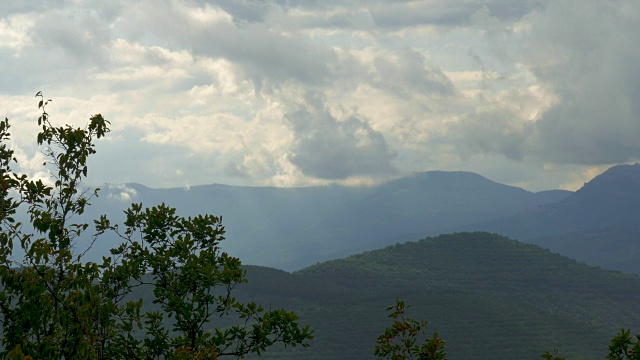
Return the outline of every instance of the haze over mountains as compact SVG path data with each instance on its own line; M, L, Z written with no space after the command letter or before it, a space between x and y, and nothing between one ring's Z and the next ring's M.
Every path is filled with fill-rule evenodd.
M640 164L614 166L584 185L581 189L557 202L531 208L514 215L448 230L477 230L495 232L518 240L537 244L578 260L612 269L640 274Z
M164 202L177 208L180 213L188 215L211 213L222 216L227 232L227 240L223 245L226 250L241 258L243 263L268 266L289 270L299 269L317 262L337 258L399 242L418 239L431 232L511 215L532 207L559 201L569 195L568 191L529 192L519 188L496 183L474 173L433 171L414 175L377 186L364 188L333 186L298 188L242 187L215 185L196 186L189 188L151 189L138 184L128 184L124 187L104 188L99 199L94 199L91 218L106 212L111 218L122 219L122 210L132 202L142 202L146 207Z
M558 190L535 193L494 182L474 173L433 171L417 174L372 187L325 186L300 188L240 187L214 184L188 188L153 189L137 184L128 184L123 187L105 187L91 209L93 218L101 212L122 220L121 211L132 202L142 202L146 207L164 202L177 208L180 213L188 215L207 213L222 215L227 231L227 240L222 244L225 250L241 258L244 264L262 265L288 270L295 270L319 262L432 235L457 231L487 231L499 233L521 241L536 243L582 261L624 271L640 273L640 243L635 235L640 229L640 201L640 165L622 165L614 167L592 180L576 193ZM112 245L103 243L100 252Z

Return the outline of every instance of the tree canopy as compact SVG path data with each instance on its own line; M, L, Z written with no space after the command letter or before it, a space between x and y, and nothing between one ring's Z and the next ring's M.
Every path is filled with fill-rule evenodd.
M10 145L10 121L6 119L0 123L0 312L2 328L0 355L4 358L21 359L205 359L214 359L225 356L241 358L250 353L260 354L275 344L308 346L312 333L308 326L301 326L295 313L282 309L266 310L253 302L241 303L232 296L233 287L246 281L240 260L221 251L219 245L224 239L225 229L219 216L211 215L184 217L176 215L176 209L164 204L150 208L135 203L127 210L125 224L113 224L105 215L93 222L95 229L86 247L80 239L85 239L91 225L77 220L100 190L88 190L81 185L88 174L87 160L95 153L95 141L108 135L110 123L99 114L92 116L85 127L54 126L46 110L49 101L38 91L38 106L41 111L37 141L47 159L43 166L51 175L50 181L36 180L12 170L17 161ZM118 238L117 246L99 262L86 261L85 255L96 241L113 241ZM132 298L133 289L146 287L152 295L153 310L142 310L143 299ZM237 324L209 331L209 325L215 318L224 316L238 319ZM17 220L20 212L26 213L29 220L26 224Z

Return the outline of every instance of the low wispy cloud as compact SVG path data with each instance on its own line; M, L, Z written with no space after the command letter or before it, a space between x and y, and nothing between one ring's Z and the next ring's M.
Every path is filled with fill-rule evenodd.
M130 202L136 199L138 194L136 190L126 185L122 184L109 184L106 189L106 196L108 199L112 199L123 202Z

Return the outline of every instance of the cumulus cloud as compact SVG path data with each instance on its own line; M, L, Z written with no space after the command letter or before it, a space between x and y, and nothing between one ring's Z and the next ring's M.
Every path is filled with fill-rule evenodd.
M522 1L500 0L482 0L461 2L441 0L427 2L395 1L386 1L371 10L372 17L377 25L386 28L403 28L414 26L428 25L449 27L469 25L473 16L479 11L486 9L493 15L504 21L517 21L531 12L544 6L549 0L530 0Z
M149 11L150 4L144 2L137 6L130 6L119 21L124 24L123 31L137 39L157 38L170 47L187 47L196 55L226 59L241 67L246 76L250 77L258 88L266 81L281 81L292 79L309 83L316 83L322 81L335 57L333 50L325 45L306 41L298 34L288 32L277 24L260 22L236 23L232 15L226 9L237 15L237 9L229 3L215 4L202 4L199 8L187 3L163 3ZM171 17L170 23L163 20Z
M239 1L235 0L221 0L214 3L233 17L234 21L242 23L243 22L259 22L264 21L265 16L267 15L271 7L277 6L277 2L269 2L254 0ZM198 3L203 4L212 3L209 1L201 1Z
M538 188L577 182L604 164L640 159L639 84L639 48L628 41L640 30L640 5L633 0L595 1L504 0L434 1L373 0L369 1L205 0L31 1L7 0L0 3L0 110L14 121L16 140L26 154L34 154L32 127L16 126L33 122L37 115L29 96L40 90L55 100L49 110L55 120L79 125L97 111L112 121L113 132L97 154L93 182L139 182L153 187L217 182L252 185L305 185L337 182L355 184L428 169L484 171L488 177ZM119 161L121 174L104 165Z
M532 12L526 18L527 28L519 33L504 33L502 38L492 29L486 33L489 48L482 57L470 50L474 62L482 66L482 92L466 92L474 108L456 117L447 127L446 135L454 140L461 156L467 157L475 153L498 154L512 160L564 164L578 164L591 166L630 162L640 158L640 123L637 115L640 111L640 104L637 100L640 93L640 69L635 65L640 58L640 48L629 45L629 34L640 32L640 5L634 1L592 2L567 1L550 3L545 7ZM519 68L525 70L528 75L511 71L490 78L484 64L493 56L502 61L513 58ZM491 47L507 47L515 39L522 41L519 47L510 49L510 57L491 52ZM488 28L497 25L486 20L477 23Z
M636 65L640 59L640 48L632 45L630 35L640 32L640 3L635 1L587 2L570 1L553 3L543 12L536 14L527 49L523 61L540 83L558 96L557 105L545 113L537 123L531 136L535 142L533 151L548 160L561 163L602 164L624 162L640 158L640 122L637 117L640 112L640 68Z
M361 118L356 114L351 115L344 119L339 120L330 113L323 103L321 97L316 94L309 94L306 98L307 102L296 110L285 115L285 121L293 131L295 139L288 155L290 161L306 175L323 179L345 179L352 176L373 175L386 175L396 172L392 162L396 155L388 146L383 135L372 128L366 120Z
M412 49L407 49L394 56L393 60L379 57L374 60L374 64L377 75L373 82L377 87L394 91L400 97L408 97L414 94L441 95L451 95L455 93L455 88L449 79L439 68L431 66L427 66L424 55Z

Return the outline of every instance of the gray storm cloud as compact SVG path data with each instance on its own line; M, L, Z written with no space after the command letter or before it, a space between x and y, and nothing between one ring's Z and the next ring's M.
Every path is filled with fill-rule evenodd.
M451 128L453 135L456 139L460 153L465 154L481 153L492 154L500 154L504 156L508 159L517 160L522 160L524 156L524 149L527 145L527 134L529 127L516 120L517 116L515 114L499 109L492 109L492 110L475 113L467 116L454 127Z
M461 117L460 121L449 127L449 132L458 144L461 153L473 151L490 154L501 154L507 158L516 160L529 159L552 163L594 165L620 163L637 160L640 156L640 69L637 65L640 60L640 47L632 45L630 34L640 33L640 3L636 1L617 1L613 2L595 1L565 1L550 3L544 10L531 13L529 20L532 26L523 36L519 61L534 77L539 86L557 100L532 122L510 108L525 108L526 99L520 95L527 89L512 83L500 106L486 102L476 105L476 109Z
M353 177L381 180L392 174L435 169L472 170L504 180L504 168L535 168L548 175L548 168L557 167L557 179L545 180L545 188L568 182L559 178L583 168L640 160L640 50L632 38L640 32L640 2L633 0L556 1L536 0L399 1L275 0L122 0L116 1L0 0L0 109L17 120L31 104L19 98L43 90L62 109L74 109L79 114L103 111L123 133L138 129L145 146L169 144L179 152L170 161L164 153L148 152L156 163L180 169L194 183L243 181L247 184L303 185L358 180ZM154 166L122 176L128 180L158 185ZM131 153L141 141L122 135L121 151ZM299 100L305 91L324 96ZM241 134L247 144L237 145L235 134ZM132 157L125 168L139 169ZM347 116L341 108L358 109ZM298 101L303 105L296 107L286 105Z
M528 65L539 81L555 91L559 99L558 105L546 112L537 123L532 135L534 150L547 160L563 163L598 164L626 162L640 157L640 52L640 47L633 45L633 34L640 34L640 3L636 1L592 1L552 2L541 17L532 33L530 51L527 55Z
M393 92L400 97L405 98L418 94L449 95L453 95L456 91L455 87L443 72L439 68L427 66L425 56L415 51L407 49L401 53L396 62L392 62L388 61L383 58L377 58L374 62L376 71L374 79L372 82L375 86L382 89L386 89Z
M441 0L420 3L414 2L383 1L371 11L371 15L376 25L386 28L405 28L409 26L429 25L444 26L460 26L469 25L473 15L485 8L494 16L502 20L512 21L517 20L528 14L533 10L542 8L549 0L524 0L520 1L500 0L454 1Z
M319 84L329 75L330 65L338 60L335 53L329 46L307 42L305 38L294 33L283 34L278 27L274 28L272 24L258 21L265 15L265 11L272 8L277 12L278 8L275 4L271 7L246 4L241 6L237 3L223 1L220 5L224 8L233 10L232 21L216 20L198 22L193 20L187 12L176 13L173 7L168 4L159 5L154 12L148 12L144 7L124 16L128 25L122 30L141 39L148 35L166 40L170 47L188 47L193 55L227 59L240 67L243 71L244 75L251 79L258 92L265 83L279 83L284 81L293 80L308 84ZM209 11L220 8L216 7L205 8ZM170 17L175 20L170 22L163 21ZM248 19L238 23L238 19ZM139 25L143 25L143 32Z
M234 20L238 22L259 22L263 21L269 10L273 6L277 6L278 1L274 2L250 0L243 1L231 0L219 0L215 1L207 0L198 0L197 3L201 5L212 4L218 6L233 16Z
M307 96L307 103L285 116L285 121L293 131L295 139L288 155L290 161L307 176L323 179L339 180L354 176L384 175L396 172L391 161L397 156L388 146L383 135L372 128L366 120L353 115L343 120L338 120L326 109L319 96Z

